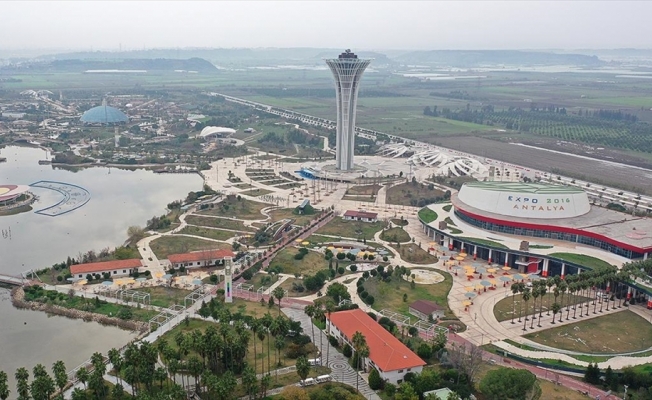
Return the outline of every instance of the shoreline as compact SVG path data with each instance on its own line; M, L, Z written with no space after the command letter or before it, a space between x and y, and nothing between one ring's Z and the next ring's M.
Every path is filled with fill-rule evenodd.
M10 296L12 304L16 309L25 309L35 311L41 311L53 315L61 316L73 319L81 319L87 322L97 322L105 326L115 326L122 329L138 333L139 335L147 332L147 323L139 321L123 320L118 318L90 312L66 308L61 306L29 301L25 300L23 287L16 287L11 289Z

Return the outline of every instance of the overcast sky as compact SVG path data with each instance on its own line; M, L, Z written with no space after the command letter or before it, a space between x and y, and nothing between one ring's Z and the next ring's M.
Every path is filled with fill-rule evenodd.
M319 47L365 49L501 49L652 48L652 2L538 1L475 2L467 1L448 2L366 1L356 2L318 1L199 2L147 1L143 2L55 1L2 2L0 9L0 49L39 48L98 50L188 47Z

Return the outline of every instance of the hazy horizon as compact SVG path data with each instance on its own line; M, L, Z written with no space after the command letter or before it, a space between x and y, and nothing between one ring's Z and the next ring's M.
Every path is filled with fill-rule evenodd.
M10 50L107 51L165 48L345 48L375 50L547 50L652 48L648 15L652 15L652 2L544 2L533 1L459 2L383 2L379 1L345 2L336 1L322 2L267 1L259 2L53 2L3 2L3 12L0 18L0 49Z

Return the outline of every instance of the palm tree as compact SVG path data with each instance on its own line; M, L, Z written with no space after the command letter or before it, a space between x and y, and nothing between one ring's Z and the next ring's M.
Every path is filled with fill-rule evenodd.
M120 373L123 367L124 362L121 353L117 349L113 348L108 351L108 355L109 361L112 365L116 375L120 381L121 374ZM162 349L167 346L167 342L164 340L159 341L159 349L163 350Z
M6 400L9 396L10 392L8 384L8 378L7 374L3 371L0 371L0 400Z
M552 279L547 279L546 281L547 291L550 292L555 284L554 280ZM547 303L547 315L550 315L551 306L550 303L550 298Z
M539 294L541 298L540 303L539 321L538 324L539 328L541 326L540 323L542 315L543 301L543 300L545 296L548 292L548 288L545 281L540 281L539 286Z
M268 375L271 370L271 356L270 352L271 344L271 327L274 321L273 317L268 313L266 313L261 320L266 332L267 336L267 346L268 370L267 368L268 373Z
M88 370L87 369L82 367L83 368L78 369L75 376L77 380L79 380L84 386L85 391L87 389L86 382L88 382L89 376Z
M29 392L29 386L28 381L29 377L29 373L27 369L23 367L17 369L15 375L15 379L17 382L17 392L19 400L29 400L30 393Z
M528 320L527 317L528 305L527 305L530 298L530 292L531 294L530 288L524 288L522 294L522 299L525 304L526 313L526 317L524 320L524 325L523 330L525 331L527 330L526 325Z
M296 367L297 373L303 382L306 379L309 373L310 369L310 364L305 356L301 356L297 358L296 363Z
M324 316L324 311L321 306L321 304L315 307L315 319L320 321L324 321L325 320ZM324 334L320 331L319 337L320 341L318 354L320 359L320 364L320 365L324 365L321 362L322 357L323 359L323 340Z
M64 362L59 360L54 363L52 369L56 384L59 388L60 393L63 394L63 390L68 382L67 371Z
M540 295L539 289L535 286L532 290L533 305L533 312L531 320L531 329L533 329L534 322L536 318L536 303L537 299Z
M561 294L560 311L563 309L564 303L563 305L564 295L568 289L568 285L566 282L562 281L558 286L560 290ZM563 312L560 312L560 318L559 322L562 322L563 314Z
M359 390L359 367L361 356L361 350L365 347L367 347L366 339L364 335L360 332L356 331L352 338L353 348L356 354L356 361L355 365L356 371L356 390Z
M524 286L522 283L515 283L514 282L513 287L516 286L517 290L517 293L522 293L525 287ZM522 310L523 303L521 300L519 303L519 316L518 321L520 324L521 320Z
M305 306L304 311L307 316L311 319L310 324L312 332L312 339L313 345L317 346L316 345L315 340L314 329L314 325L312 321L312 318L314 318L316 313L316 308L313 304Z
M277 299L279 308L279 315L280 317L281 309L281 302L285 295L285 291L279 286L273 290L272 295Z
M254 371L257 372L257 355L255 342L257 335L261 328L260 322L255 318L254 319L253 317L248 319L247 324L252 333L253 342L254 358Z
M519 294L520 289L518 284L513 284L511 288L512 294L513 306L513 310L512 314L511 323L514 324L515 306L515 296L518 292ZM520 321L520 314L519 316L519 323Z
M553 319L551 323L554 324L555 324L556 314L560 311L561 307L558 303L555 302L551 307L553 312Z
M330 335L331 313L335 310L335 305L331 300L327 301L325 306L328 317L329 325L328 323L327 334L329 337ZM330 347L330 343L327 347L326 365L328 366L329 364L329 350L331 346Z

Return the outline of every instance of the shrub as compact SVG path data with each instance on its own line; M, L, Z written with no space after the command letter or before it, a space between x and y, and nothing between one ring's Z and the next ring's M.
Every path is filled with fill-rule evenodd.
M340 275L345 273L345 268L343 267L339 267L337 271L338 275L339 273Z
M342 352L345 357L350 358L352 355L352 349L350 345L349 344L345 344L345 345Z
M360 294L359 292L360 299L361 297L364 301L369 295L368 292L365 290L363 290Z
M337 259L339 260L343 260L346 256L346 254L342 252L339 252L336 256Z
M211 274L210 277L210 282L214 284L216 284L218 281L218 276L214 274ZM245 271L245 273L247 272L249 271ZM243 276L244 278L244 273Z
M358 286L357 289L357 293L360 294L365 291L365 288L362 286Z
M370 275L368 271L364 271L362 277L365 279L369 278L369 274Z
M396 387L394 384L390 383L385 383L384 392L389 398L393 398L396 392Z
M375 300L375 299L372 295L368 295L364 300L369 306L373 305Z
M386 262L388 261L388 257L387 256L383 256L383 261Z
M58 277L57 275L57 280L58 282L62 282L63 280L63 276L59 275Z
M357 265L353 264L349 266L350 271L352 272L356 272L357 270Z
M336 337L329 335L328 338L329 343L334 347L339 347L339 343Z
M378 390L383 388L384 381L380 376L379 372L374 368L373 367L369 375L368 380L369 385L372 390Z
M244 271L242 275L242 278L246 280L251 280L253 277L253 271L250 269L248 269ZM214 275L212 276L216 276L216 277L218 276ZM212 280L212 277L211 278Z
M425 360L431 359L432 355L432 348L426 343L421 343L417 349L416 354L421 358Z
M377 315L375 313L371 312L367 312L368 315L375 321L377 321Z

